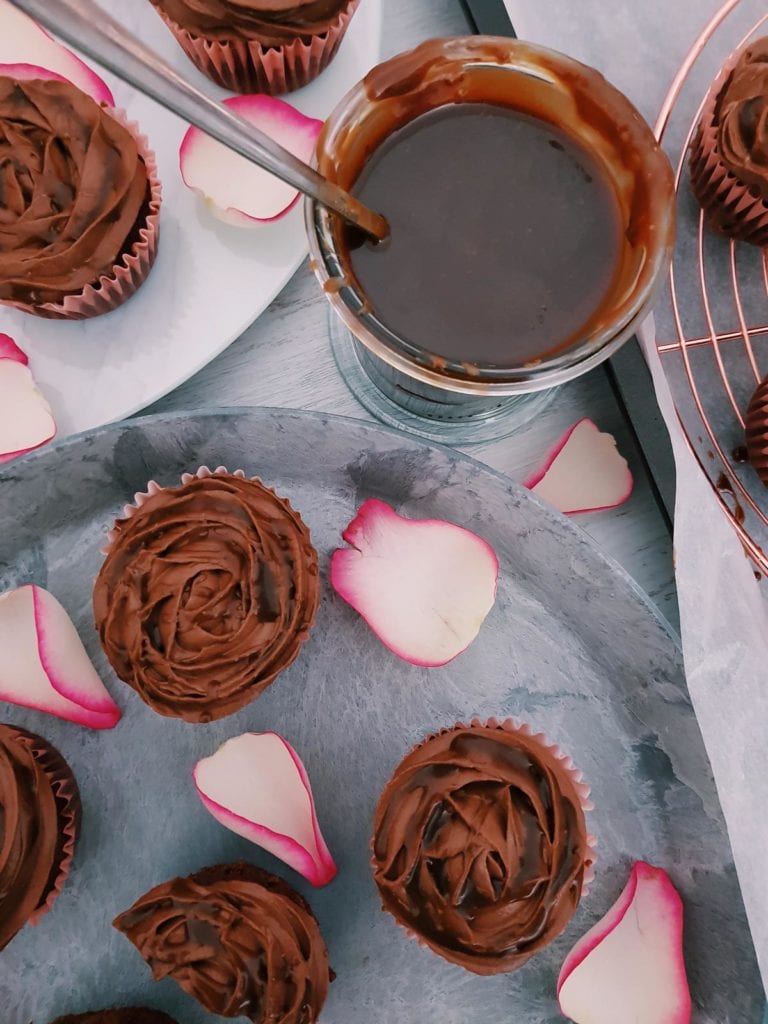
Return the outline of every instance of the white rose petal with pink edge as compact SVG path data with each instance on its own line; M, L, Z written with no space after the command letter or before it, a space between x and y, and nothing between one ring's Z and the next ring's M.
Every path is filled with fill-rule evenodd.
M50 406L36 385L25 354L8 335L0 334L0 463L8 462L47 443L55 436L56 428Z
M525 487L566 515L608 510L623 504L631 495L634 483L628 464L618 451L616 441L612 435L601 432L594 422L586 418L573 425L560 440L548 457L543 468L525 482Z
M10 67L24 65L34 66L37 70L44 69L71 83L90 96L98 103L114 107L114 99L110 90L103 80L76 55L59 43L31 18L7 0L0 0L0 66L0 74L12 77L45 77L40 75L14 74Z
M195 127L191 127L183 139L179 156L181 174L186 185L202 197L216 217L235 226L251 227L280 218L289 212L299 199L299 192L270 173L261 169ZM258 94L232 97L224 100L224 105L248 121L303 161L310 162L322 125L321 121L307 117L286 102L270 96Z
M692 1008L683 955L683 911L682 902L668 875L663 870L638 861L633 867L629 882L612 908L574 947L564 963L558 982L558 997L561 1011L576 1024L614 1024L631 1019L634 1024L690 1024Z
M198 762L193 773L196 788L205 807L220 823L242 837L260 846L283 861L317 887L325 886L336 876L337 869L320 829L309 778L301 759L289 743L277 734L270 733L246 733L227 741L213 755Z
M52 594L37 585L26 585L0 595L0 700L41 711L95 730L114 728L122 713L108 693L89 658L75 627L64 608Z
M476 638L495 601L499 569L499 562L492 548L477 535L452 523L436 520L415 520L402 517L384 502L373 498L365 502L342 535L351 547L333 552L329 576L335 591L361 615L383 643L403 659L417 666L432 667L444 665L462 653Z

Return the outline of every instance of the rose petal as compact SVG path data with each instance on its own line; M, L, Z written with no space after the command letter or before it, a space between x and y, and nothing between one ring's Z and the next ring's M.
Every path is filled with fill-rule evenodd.
M619 453L612 435L600 432L598 427L590 419L582 419L572 426L561 439L547 458L544 468L528 480L524 485L564 514L575 514L606 510L617 506L629 499L633 489L633 478L626 461Z
M495 600L499 562L489 545L467 529L439 520L412 520L400 516L384 502L372 499L365 502L342 536L353 548L336 550L331 559L330 581L339 595L358 611L385 645L410 663L430 667L446 664L467 648L477 635Z
M288 864L316 886L324 886L336 876L337 869L319 828L309 778L299 756L286 740L274 733L247 733L226 742L214 755L197 762L193 775L196 787L205 806L219 822L239 835L261 846Z
M27 363L27 357L7 335L0 335L0 464L9 461L50 441L56 433L56 428L50 407L36 385Z
M226 222L241 226L253 226L283 217L299 200L299 192L269 173L257 167L198 129L191 127L185 135L180 150L180 168L185 184L203 197L215 215ZM267 95L247 95L224 99L223 104L239 114L305 162L310 160L322 125L321 121L306 117L288 103Z
M0 359L6 359L18 362L24 365L28 365L28 358L24 352L19 348L11 337L5 334L0 333Z
M7 0L0 0L0 65L33 65L56 73L79 88L99 103L114 107L114 99L111 92L103 80L72 52L60 44L32 19ZM9 74L6 70L1 74Z
M690 1024L691 1002L682 950L683 912L681 900L665 871L638 861L633 867L628 884L613 907L575 946L564 963L558 982L558 997L562 1012L577 1024L614 1024L627 1018L627 1006L631 1007L633 1024Z
M93 666L67 613L53 595L36 585L26 585L0 596L0 699L55 715L61 718L95 729L109 729L115 727L121 716L120 710L108 694Z

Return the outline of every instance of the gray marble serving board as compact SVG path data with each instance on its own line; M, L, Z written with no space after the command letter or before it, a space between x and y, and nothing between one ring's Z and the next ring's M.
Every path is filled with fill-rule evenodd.
M173 1014L181 1024L201 1024L212 1019L170 981L155 984L138 953L110 924L113 917L153 884L216 862L244 858L279 872L307 896L317 912L337 975L322 1019L329 1024L509 1024L548 1024L560 1020L554 993L558 970L570 945L605 912L626 882L632 859L643 858L668 870L686 900L686 953L698 1024L756 1024L761 1019L762 991L715 788L697 725L686 694L679 651L652 607L626 574L599 552L584 533L505 478L466 458L363 423L310 413L257 410L152 418L101 428L0 470L0 590L30 581L48 587L66 606L124 716L114 732L94 732L38 713L3 706L2 718L38 731L61 749L78 777L85 807L82 835L69 882L53 910L37 928L24 930L0 956L0 1021L4 1024L45 1024L57 1014L120 1004L148 1004ZM449 965L415 943L380 910L369 866L369 826L377 795L400 757L426 733L470 716L515 716L542 730L571 754L592 785L595 808L588 821L598 840L597 878L565 935L516 974L482 979ZM121 508L151 477L168 486L201 464L242 468L272 484L305 516L320 554L324 594L315 630L299 659L262 697L235 716L205 727L159 717L116 680L98 646L89 601L106 529ZM378 496L412 517L439 517L465 525L487 539L501 559L501 580L496 604L475 644L450 665L433 671L408 665L390 653L327 584L328 558L360 502ZM269 729L282 733L301 753L313 782L321 825L341 871L330 887L316 892L283 864L218 825L201 806L190 781L192 764L232 735Z

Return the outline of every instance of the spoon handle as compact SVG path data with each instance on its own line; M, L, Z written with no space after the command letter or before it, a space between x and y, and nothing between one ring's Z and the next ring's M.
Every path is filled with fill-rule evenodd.
M335 212L368 234L381 240L389 233L385 218L370 210L344 190L332 183L243 118L204 94L113 18L94 0L11 0L17 7L123 80L242 156Z

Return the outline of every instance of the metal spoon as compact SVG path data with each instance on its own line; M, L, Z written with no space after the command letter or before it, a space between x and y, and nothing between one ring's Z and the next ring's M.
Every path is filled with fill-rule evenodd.
M172 68L157 54L120 25L93 0L11 0L17 7L123 80L250 161L336 212L353 225L379 240L387 237L389 230L386 220L379 214L370 210L341 188L328 180L244 119L203 93Z

